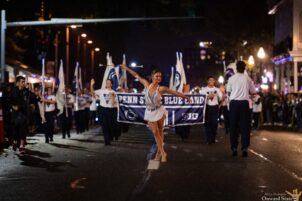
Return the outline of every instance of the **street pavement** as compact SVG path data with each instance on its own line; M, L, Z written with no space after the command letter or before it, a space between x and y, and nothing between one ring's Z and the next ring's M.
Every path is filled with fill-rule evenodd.
M302 135L298 133L276 129L264 129L252 132L249 157L243 159L240 152L237 157L232 157L229 145L229 136L224 134L223 127L219 127L218 142L212 145L206 145L203 126L192 126L189 139L184 142L170 129L165 131L165 147L168 154L168 162L164 163L148 160L150 145L148 130L142 126L131 125L129 133L123 133L119 141L114 141L111 146L104 146L100 128L95 128L82 134L72 133L71 139L61 139L60 134L56 134L53 143L45 144L43 134L37 134L28 138L27 151L25 155L21 155L10 148L3 149L0 156L0 201L112 201L229 201L288 200L294 200L286 192L299 194L302 189Z

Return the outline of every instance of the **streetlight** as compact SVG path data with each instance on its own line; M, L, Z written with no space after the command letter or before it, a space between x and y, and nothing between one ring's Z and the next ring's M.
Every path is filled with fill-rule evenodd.
M263 48L264 47L260 47L258 51L257 55L259 59L264 59L265 57L265 52Z
M80 59L80 55L81 43L81 37L84 38L88 37L87 36L87 34L85 33L80 34L82 35L78 35L77 42L77 59L79 60Z
M99 52L100 50L101 49L97 47L93 49L92 47L91 52L91 69L92 75L94 75L94 71L95 59L95 52Z
M138 65L134 62L133 62L129 65L132 67L136 67Z
M253 67L255 63L254 58L251 54L248 59L248 63L249 67Z
M141 67L142 69L143 65L137 65L137 63L136 62L132 62L130 65L130 67L134 67L132 68L137 67Z

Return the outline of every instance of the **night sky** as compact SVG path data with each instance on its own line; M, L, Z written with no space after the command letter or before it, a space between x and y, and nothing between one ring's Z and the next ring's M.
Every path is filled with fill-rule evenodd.
M238 50L243 56L253 53L260 46L271 46L273 35L272 29L273 21L272 17L267 15L268 7L265 0L233 0L228 1L218 0L163 0L141 1L135 0L131 1L121 0L91 0L87 1L77 0L70 1L56 0L44 1L45 7L44 17L47 19L52 18L106 18L129 17L159 17L178 16L185 17L202 16L204 19L137 22L122 22L85 25L81 28L71 33L71 48L75 47L76 35L81 32L87 33L89 38L94 41L94 45L101 48L97 62L106 63L105 56L107 52L111 53L115 64L122 63L122 54L126 52L128 61L134 61L145 66L143 73L148 74L152 68L161 68L167 75L171 66L175 65L175 51L185 52L187 49L198 48L199 41L213 41L213 52L227 51L230 60L236 56ZM1 7L7 9L7 21L37 20L40 15L41 2L37 0L29 0L25 1L15 0L1 1ZM19 30L27 34L27 38L23 40L18 40L17 44L25 50L21 55L19 59L28 64L33 68L39 68L39 62L37 62L37 49L39 45L36 41L39 37L34 28L10 29L7 33L12 37ZM65 57L64 44L64 27L42 27L43 32L47 34L49 40L47 44L47 56L49 60L53 60L53 41L55 32L60 31L60 57ZM74 66L76 53L71 50L71 66ZM190 73L208 71L201 66L199 69L191 69ZM247 47L240 49L242 40L248 40Z

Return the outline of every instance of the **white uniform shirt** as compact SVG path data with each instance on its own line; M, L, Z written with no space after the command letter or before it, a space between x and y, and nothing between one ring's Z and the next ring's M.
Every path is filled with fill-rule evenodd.
M114 105L113 102L114 104L113 98L113 94L116 94L115 91L106 89L98 89L100 90L96 90L95 93L98 96L100 100L100 105L103 107L109 108L113 108L117 107L116 100Z
M56 108L55 104L45 103L45 112L51 112L55 110ZM48 97L47 95L46 100L48 100L56 101L56 99L55 95L51 95L49 96Z
M227 92L231 93L230 94L230 100L247 100L248 102L250 94L252 94L256 93L256 90L254 85L251 79L246 75L242 73L236 73L236 74L230 77L228 81L227 88Z
M68 108L72 108L75 102L75 96L71 94L69 94L66 96L66 100L67 106Z
M214 95L213 99L207 98L207 105L212 106L219 105L219 101L221 100L223 95L222 94L222 93L219 88L215 87L210 87L206 86L208 87L203 87L200 93L204 95L214 94L215 96Z
M86 101L85 108L90 108L90 105L92 101L92 96L87 94L83 94L83 97Z
M92 97L92 103L90 105L90 111L96 111L97 109L96 102L96 98L94 97Z
M262 104L260 98L260 97L261 96L257 95L255 96L254 96L252 100L253 100L253 112L258 113L262 111Z

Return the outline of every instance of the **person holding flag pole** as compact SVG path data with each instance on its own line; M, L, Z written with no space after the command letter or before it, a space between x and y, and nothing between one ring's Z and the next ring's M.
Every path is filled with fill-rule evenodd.
M103 79L101 88L96 90L94 88L95 80L91 79L90 85L90 89L92 96L98 97L100 101L100 110L101 122L104 138L104 145L110 145L113 139L117 140L121 134L121 129L120 125L117 121L117 107L116 94L115 89L117 89L119 85L118 86L118 81L115 70L114 66L112 62L112 57L110 57L108 52L107 57L107 65Z
M185 94L188 94L190 90L190 85L186 83L186 79L185 72L183 66L182 57L182 53L178 52L176 52L176 59L177 57L176 64L176 71L174 74L173 67L171 69L170 85L169 86L170 89L176 90ZM179 135L183 141L188 138L190 131L190 126L188 125L185 126L183 125L181 126L175 126L175 133Z
M166 93L170 94L186 99L190 101L189 97L179 92L172 90L167 87L159 85L162 79L162 73L157 70L153 70L151 74L152 82L150 83L145 79L141 77L134 71L128 67L124 63L120 66L124 69L134 77L144 86L145 90L145 98L146 108L144 118L148 123L149 128L152 132L155 138L158 149L154 160L165 162L167 161L167 154L164 149L163 130L164 126L164 122L167 111L165 109L161 104L161 98L162 94Z

